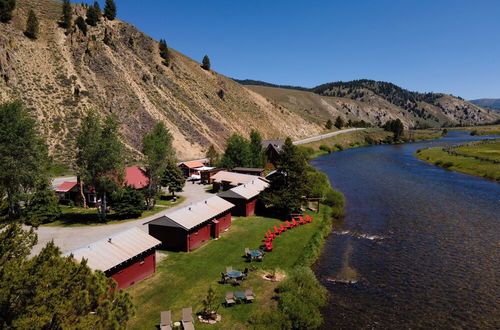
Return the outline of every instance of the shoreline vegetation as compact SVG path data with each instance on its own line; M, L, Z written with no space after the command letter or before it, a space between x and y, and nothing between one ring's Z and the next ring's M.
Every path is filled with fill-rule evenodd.
M500 138L470 142L451 147L437 147L417 150L415 156L421 160L448 170L455 171L488 179L500 182Z

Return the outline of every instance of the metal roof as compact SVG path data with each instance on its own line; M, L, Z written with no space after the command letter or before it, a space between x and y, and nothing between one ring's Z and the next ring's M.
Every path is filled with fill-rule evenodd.
M266 169L262 168L258 168L244 167L236 167L232 169L234 170L232 171L236 172L240 171L253 172L257 172L259 173L264 171Z
M151 221L149 223L163 226L174 227L180 227L186 230L189 230L206 221L211 219L224 212L230 210L235 205L217 196L214 196L180 209L167 213L164 216Z
M63 254L64 257L73 255L73 259L80 263L83 258L87 259L87 264L91 269L96 270L106 271L125 262L130 259L144 252L160 245L160 241L136 227L124 231L113 235L105 239L89 244L86 246Z
M71 190L71 189L77 185L77 182L73 182L65 181L57 187L55 191L58 192L67 192Z
M251 175L233 172L223 171L219 171L219 172L212 176L212 177L216 182L220 182L224 181L228 182L232 185L238 185L247 183L259 178L258 176Z
M141 168L137 166L133 166L131 167L127 167L125 170L125 183L127 186L131 186L136 189L141 189L147 187L149 184L149 180L144 170Z
M284 141L282 140L263 140L262 143L262 145L264 149L268 148L269 145L273 146L277 151L279 151L281 150L284 143Z
M234 198L242 198L248 200L260 194L263 190L269 186L269 184L259 179L257 179L250 182L233 188L219 194L217 195L221 197Z
M180 163L179 165L184 165L188 167L189 168L194 168L201 167L205 166L203 162L194 160L193 161L189 161Z

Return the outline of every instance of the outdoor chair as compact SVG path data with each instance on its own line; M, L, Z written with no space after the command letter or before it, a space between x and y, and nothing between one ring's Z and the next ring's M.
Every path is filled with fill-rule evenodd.
M257 257L256 260L262 262L263 260L263 255L261 255Z
M226 307L228 307L232 305L236 304L236 302L234 298L234 293L232 292L226 292L225 303L226 303Z
M236 278L231 278L230 281L231 285L235 286L240 285L240 281Z
M281 231L281 230L278 229L277 226L274 226L274 230L276 235L280 235Z
M288 222L290 221L286 220L286 226L288 229L292 229L294 227Z
M232 266L227 266L226 269L226 273L228 273L232 271L233 271L233 270Z
M194 320L192 316L192 308L190 307L186 308L183 308L182 311L182 323L183 329L190 330L194 330Z
M250 288L245 290L245 300L248 302L252 302L255 298L254 293L253 295L253 290Z
M281 231L285 232L287 229L287 228L283 226L283 223L280 223L280 227Z
M300 217L299 215L299 220L301 224L306 224L306 222L301 215Z
M292 224L295 228L296 227L299 225L299 222L296 221L294 217L292 220Z
M165 311L161 312L160 317L161 321L160 322L160 330L171 330L172 328L172 322L171 315L171 311L169 310L170 311Z
M308 215L306 215L306 219L305 217L306 222L310 223L311 222L314 220Z
M249 248L245 248L244 252L245 250L245 255L248 256L250 252Z
M229 277L225 274L221 272L221 281L222 283L226 283L228 281Z

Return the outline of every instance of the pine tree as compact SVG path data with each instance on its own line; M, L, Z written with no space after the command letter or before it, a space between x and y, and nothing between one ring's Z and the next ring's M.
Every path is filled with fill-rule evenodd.
M185 183L185 179L179 167L173 162L169 162L163 174L161 184L162 182L162 186L168 186L169 191L174 197L176 192L181 192L183 188Z
M329 130L332 129L333 125L332 121L330 120L332 119L328 119L325 125L325 128Z
M71 4L69 0L63 0L62 11L61 24L60 24L63 28L70 29L70 28L72 24L72 11Z
M164 60L163 63L164 65L168 67L170 64L170 55L168 47L165 40L164 39L160 39L159 44L159 49L160 57Z
M342 117L340 116L339 115L336 119L334 126L338 129L340 129L345 126L345 123Z
M145 209L144 196L142 192L137 190L132 187L122 187L114 192L111 197L111 201L112 207L115 212L114 214L117 218L122 219L136 218L142 215Z
M208 160L208 165L211 166L217 166L220 157L214 146L215 145L211 145L207 151L206 153L206 157Z
M28 198L25 208L24 223L37 227L41 224L52 222L58 219L61 215L61 211L56 194L47 184L44 184L34 193Z
M76 26L81 30L84 35L88 34L87 33L87 25L83 17L80 16L79 15L75 21Z
M16 0L0 0L0 22L4 23L9 22L12 18L12 13L14 10L16 6Z
M39 25L37 17L34 11L30 10L28 14L28 18L27 19L25 35L29 38L33 39L37 39L39 31Z
M94 5L87 8L86 17L86 22L87 24L92 26L96 26L99 19L100 12L99 5L97 2L94 2Z
M160 184L161 178L168 164L173 161L174 154L175 152L172 146L173 137L170 132L165 126L163 122L159 122L153 129L151 133L147 134L143 137L143 145L142 150L145 160L146 174L149 179L149 185L145 191L145 195L148 208L151 209L154 207L155 201L160 189Z
M256 168L264 166L265 160L265 156L263 150L262 144L262 140L261 136L258 131L254 130L252 130L250 134L250 147L249 145L251 156L251 167L256 167Z
M104 12L104 16L109 20L113 20L115 19L117 10L115 2L112 0L106 0L105 3Z
M201 67L206 70L209 71L211 67L210 60L208 56L206 54L203 58L202 62L202 66Z

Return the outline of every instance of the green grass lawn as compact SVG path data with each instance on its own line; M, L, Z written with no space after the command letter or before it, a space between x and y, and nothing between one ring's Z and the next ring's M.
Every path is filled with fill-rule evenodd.
M196 321L195 328L200 329L241 329L249 327L248 321L252 313L268 310L276 305L274 290L278 283L266 281L262 276L277 268L286 273L291 270L310 239L320 226L322 215L310 213L314 220L312 223L297 227L282 234L274 242L274 251L266 254L263 262L246 263L243 257L245 247L256 249L262 244L261 240L268 228L279 225L280 220L261 217L235 218L230 229L217 240L212 240L205 245L191 252L164 252L168 255L158 263L156 273L147 279L135 285L129 289L137 309L136 315L127 325L132 329L154 329L160 320L160 311L171 310L173 321L181 320L181 308L192 306L194 315L202 309L202 302L210 286L215 290L222 305L226 291L243 291L247 288L252 288L257 298L252 304L241 304L227 308L221 306L218 311L222 316L222 322L216 325L206 325ZM253 265L258 269L250 272L248 278L239 286L234 287L229 284L219 284L221 272L225 272L226 265L242 271L245 267L249 268ZM322 205L322 212L329 212L328 208Z
M178 205L183 202L185 198L179 195L175 203L168 199L157 199L155 207L151 210L146 210L139 218L125 219L116 219L113 212L108 214L108 221L105 223L100 222L98 216L96 208L92 207L93 208L72 207L64 205L61 205L62 216L56 221L44 225L42 226L65 227L96 226L120 223L141 219L155 214L171 207Z
M415 154L419 159L445 168L451 170L482 177L498 181L500 181L500 164L496 164L489 162L482 161L469 157L457 156L451 155L443 150L440 146L435 148L432 148L420 150ZM495 143L490 145L486 145L477 153L488 153L483 149L487 149L486 146L494 147ZM496 152L491 152L494 154L499 151L497 148ZM466 147L470 149L474 147Z
M497 139L498 142L486 144L477 145L471 144L466 144L454 150L458 153L481 157L492 160L500 161L500 139Z

